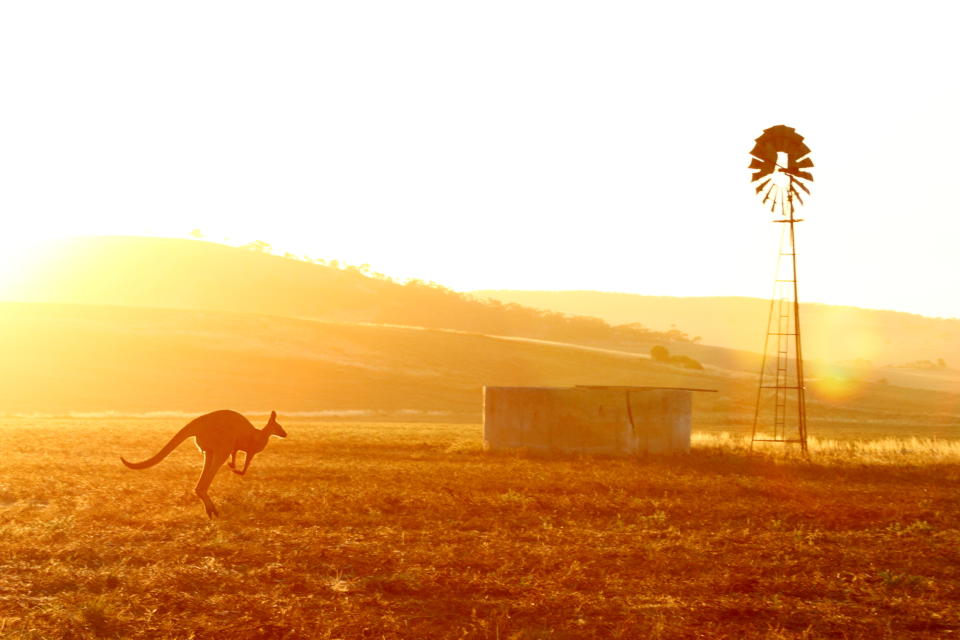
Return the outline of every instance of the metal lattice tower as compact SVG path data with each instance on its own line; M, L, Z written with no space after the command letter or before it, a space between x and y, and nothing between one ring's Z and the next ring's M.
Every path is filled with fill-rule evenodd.
M773 292L770 305L750 448L756 442L799 443L803 452L807 454L807 424L799 304L797 292L797 255L795 237L795 224L803 220L795 218L795 202L803 204L800 190L809 195L809 190L805 183L814 181L808 170L814 165L808 157L810 150L793 128L779 125L765 130L751 152L752 181L759 182L755 192L763 196L763 205L770 205L771 212L780 216L774 222L783 224Z

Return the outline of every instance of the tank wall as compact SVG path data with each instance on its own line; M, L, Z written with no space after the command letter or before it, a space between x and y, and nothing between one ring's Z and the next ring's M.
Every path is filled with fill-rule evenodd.
M613 454L652 452L688 451L690 446L691 418L691 392L671 389L632 390L603 388L485 387L484 392L484 438L490 449L528 448L542 450Z
M635 447L637 451L656 453L682 451L688 453L690 449L692 422L692 392L679 390L664 389L634 392L630 394L631 408L637 441Z

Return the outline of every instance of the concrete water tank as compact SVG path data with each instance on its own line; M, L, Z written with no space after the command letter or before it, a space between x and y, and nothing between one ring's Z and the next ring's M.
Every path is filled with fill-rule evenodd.
M626 455L641 453L688 452L690 448L692 394L696 391L713 391L704 389L610 386L544 387L509 387L487 386L484 390L484 414L483 433L486 444L491 450L518 448L552 451Z

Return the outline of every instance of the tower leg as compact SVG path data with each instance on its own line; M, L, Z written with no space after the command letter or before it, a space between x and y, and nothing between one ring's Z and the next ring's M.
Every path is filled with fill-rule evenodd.
M751 451L755 442L771 442L798 443L805 456L808 452L805 389L797 280L795 233L794 224L799 221L794 218L792 196L788 196L785 206L787 217L776 222L789 224L781 237L774 288L767 325L751 439ZM763 409L765 390L772 394L773 412L772 434L764 432L763 425L768 418ZM771 339L776 336L776 363L774 373L767 372L768 364L774 363L769 350ZM796 400L796 434L790 427L791 418L794 414L789 401L792 397ZM789 258L786 264L781 260L785 257ZM786 266L787 273L782 273Z

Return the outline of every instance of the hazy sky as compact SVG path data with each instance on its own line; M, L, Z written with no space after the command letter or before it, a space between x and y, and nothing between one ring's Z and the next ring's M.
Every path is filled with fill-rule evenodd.
M370 265L392 276L425 278L456 288L592 289L670 295L770 295L777 229L754 196L746 167L753 140L768 126L787 123L807 138L817 178L799 232L801 299L960 317L960 252L960 50L955 3L525 2L127 2L7 2L0 5L0 195L7 269L18 248L52 234L141 234L183 236L198 228L211 240L266 241L281 251Z

